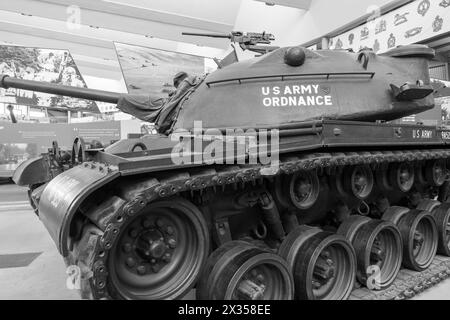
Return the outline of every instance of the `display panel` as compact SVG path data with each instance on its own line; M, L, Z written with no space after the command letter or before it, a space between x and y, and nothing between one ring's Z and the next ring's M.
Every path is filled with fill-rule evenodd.
M86 84L70 53L66 50L37 48L0 45L0 74L5 74L14 77L26 80L33 80L59 84L64 85L86 88ZM95 102L82 99L72 98L11 88L9 89L0 89L0 103L23 105L63 110L84 111L95 113L99 113L99 110Z
M213 60L205 57L174 52L151 48L119 43L115 43L116 50L128 91L130 93L146 94L157 97L165 97L175 89L173 85L173 79L176 74L180 72L185 72L190 75L195 75L200 76L215 69Z

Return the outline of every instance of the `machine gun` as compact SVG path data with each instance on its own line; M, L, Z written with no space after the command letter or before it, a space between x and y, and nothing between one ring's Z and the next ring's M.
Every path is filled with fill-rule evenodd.
M261 33L252 33L254 32L245 33L237 31L233 31L229 34L217 34L199 33L195 33L183 32L182 35L207 37L218 38L230 39L234 43L238 43L240 47L244 50L249 50L261 54L265 54L269 52L273 51L279 48L275 46L269 46L270 42L275 40L274 35L265 32ZM258 45L260 44L266 44L264 45Z

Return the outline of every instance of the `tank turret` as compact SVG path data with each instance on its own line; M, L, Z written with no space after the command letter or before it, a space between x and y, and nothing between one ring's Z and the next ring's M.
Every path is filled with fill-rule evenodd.
M428 62L434 55L434 51L424 46L404 46L379 56L369 49L358 53L324 50L316 51L300 48L296 53L300 58L292 57L292 48L282 48L257 58L232 64L209 75L193 94L183 107L175 124L175 128L190 128L194 120L203 120L204 125L211 128L226 127L255 127L264 126L277 127L290 122L299 122L318 119L354 120L374 122L378 120L389 121L425 111L434 107L433 89L430 85Z

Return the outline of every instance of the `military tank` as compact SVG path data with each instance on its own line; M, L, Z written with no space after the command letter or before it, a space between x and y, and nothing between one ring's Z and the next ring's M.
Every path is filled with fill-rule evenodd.
M124 140L105 149L85 150L79 140L75 142L71 158L50 167L45 157L29 160L15 172L14 180L18 185L29 185L38 214L68 266L79 275L81 297L92 299L177 299L193 294L199 299L251 300L328 299L407 299L450 276L450 206L447 202L449 190L450 131L433 126L402 124L395 120L431 109L434 103L427 62L434 57L434 51L423 45L401 46L379 56L369 49L356 53L346 51L310 50L300 47L279 48L250 60L223 65L216 71L203 77L187 77L171 97L164 100L1 77L1 86L31 90L114 103L122 110L155 124L160 135L142 139L143 148L129 151L130 141Z

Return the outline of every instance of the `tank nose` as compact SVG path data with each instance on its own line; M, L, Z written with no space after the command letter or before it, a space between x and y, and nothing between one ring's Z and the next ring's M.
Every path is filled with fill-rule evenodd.
M291 66L296 67L303 65L306 59L306 53L304 48L299 46L295 47L292 47L287 50L284 57L284 60L286 64Z

